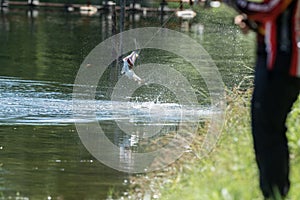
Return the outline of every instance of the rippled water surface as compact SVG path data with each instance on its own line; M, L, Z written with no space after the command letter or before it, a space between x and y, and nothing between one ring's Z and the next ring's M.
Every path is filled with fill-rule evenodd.
M121 163L129 161L126 152L129 148L139 152L138 144L144 130L153 130L155 134L167 135L177 130L179 122L200 123L211 118L211 114L217 111L210 105L206 86L201 77L195 75L188 69L188 63L184 63L181 58L155 51L148 50L141 54L138 62L147 63L155 61L162 63L168 63L186 75L194 88L199 102L196 106L181 105L169 90L153 85L144 86L131 97L115 101L110 101L110 95L116 81L119 77L118 68L111 67L106 71L104 79L99 82L95 99L82 102L83 106L80 113L76 111L74 116L72 95L75 77L82 61L95 46L112 34L111 16L104 14L93 16L83 16L76 13L67 13L42 9L37 14L24 9L12 9L1 13L0 20L0 156L0 199L105 199L112 190L121 191L126 190L128 174L115 170L104 165L92 156L83 145L77 133L75 124L98 122L110 141L120 148L118 155ZM196 40L206 46L220 69L226 84L230 87L245 80L236 71L240 72L237 68L243 65L242 55L239 50L240 46L230 46L237 38L236 29L231 26L226 27L219 22L209 25L201 16L192 22L188 23L171 16L165 26L189 34ZM161 26L160 17L156 14L143 17L141 13L137 16L131 15L126 16L125 29L148 26ZM127 124L131 124L132 135L126 134ZM231 50L220 53L220 49L226 45ZM198 28L205 24L204 34L198 32ZM227 58L238 58L227 62ZM217 29L222 29L223 33L218 33Z

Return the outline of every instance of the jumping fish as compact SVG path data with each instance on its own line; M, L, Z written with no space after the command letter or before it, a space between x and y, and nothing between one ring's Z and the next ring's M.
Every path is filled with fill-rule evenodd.
M137 76L133 70L134 65L136 60L139 55L138 54L136 51L133 51L132 53L124 58L123 59L123 66L121 72L122 76L124 73L129 79L133 79L133 80L138 82L139 84L142 83L142 79L138 76Z

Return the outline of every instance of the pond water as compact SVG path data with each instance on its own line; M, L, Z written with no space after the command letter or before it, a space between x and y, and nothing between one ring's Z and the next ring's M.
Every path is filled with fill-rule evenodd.
M75 78L81 64L90 51L99 43L112 35L111 15L107 14L91 16L83 16L78 13L65 13L59 10L41 9L37 11L12 8L5 12L1 11L0 22L0 144L0 199L105 199L112 190L119 191L126 190L128 174L108 167L97 160L88 152L78 136L74 122L88 122L89 119L74 117L72 107L72 95ZM183 68L182 74L187 74L189 80L195 89L200 107L182 107L171 92L167 89L154 84L144 86L133 94L129 101L110 101L111 90L119 77L118 70L112 67L105 71L108 75L101 80L98 87L94 104L96 109L96 119L112 142L121 148L136 147L139 135L134 135L130 137L119 128L116 121L121 119L153 129L157 126L163 126L164 134L176 130L182 117L177 111L179 107L189 114L185 115L188 121L195 120L200 123L211 117L212 110L210 106L207 88L201 77L195 76L189 70L189 64L177 57L166 52L160 52L148 49L139 58L139 63L147 63L154 60L160 63L167 63L178 68ZM205 47L217 65L227 87L231 88L242 83L243 87L248 87L250 82L246 77L251 76L251 71L248 67L251 62L251 42L244 41L249 50L243 50L242 40L237 30L229 21L230 17L219 16L215 18L206 11L207 16L201 15L191 22L182 21L174 16L165 16L165 27L186 33L199 42ZM156 13L145 15L140 14L126 16L124 30L147 26L161 27L161 17Z

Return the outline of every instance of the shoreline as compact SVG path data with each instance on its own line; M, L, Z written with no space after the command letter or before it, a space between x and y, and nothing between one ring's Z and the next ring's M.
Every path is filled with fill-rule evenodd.
M145 174L133 175L129 181L131 189L118 199L140 199L144 200L153 199L181 199L190 200L197 199L201 200L242 199L263 199L259 189L258 180L258 172L255 161L250 126L250 102L252 89L244 91L234 90L227 93L227 102L226 117L221 136L214 150L208 156L199 159L196 155L201 149L199 138L206 129L202 127L189 152L187 152L178 160L169 166L162 170ZM288 137L291 154L291 190L287 199L300 199L299 186L300 175L299 170L300 165L300 154L299 150L300 142L300 135L298 134L300 130L299 120L300 112L300 95L297 102L296 102L287 122L289 129Z

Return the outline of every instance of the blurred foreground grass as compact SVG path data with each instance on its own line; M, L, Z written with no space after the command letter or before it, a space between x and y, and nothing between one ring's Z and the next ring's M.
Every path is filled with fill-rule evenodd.
M258 186L258 172L254 158L250 125L250 101L252 91L234 91L227 92L227 104L226 117L221 137L215 149L207 157L200 159L195 156L201 149L201 133L205 132L207 128L203 127L199 130L199 140L195 140L190 152L186 153L177 161L167 168L161 171L135 176L130 181L132 188L128 195L123 197L126 199L142 199L146 200L151 199L176 200L178 199L191 200L258 200L263 199ZM291 159L291 189L287 199L295 200L300 198L300 153L299 149L300 143L300 96L289 116L287 124L289 129L288 133Z

